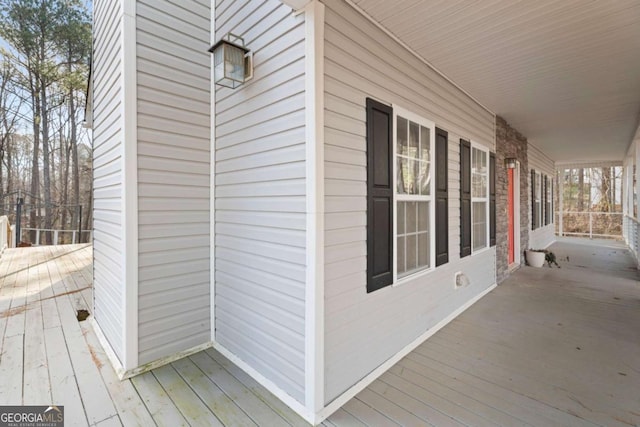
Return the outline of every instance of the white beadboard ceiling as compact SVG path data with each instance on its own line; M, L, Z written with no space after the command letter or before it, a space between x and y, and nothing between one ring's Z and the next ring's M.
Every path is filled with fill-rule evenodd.
M640 0L480 0L351 0L354 4L493 112L503 117L538 147L557 162L621 160L634 136L640 117Z

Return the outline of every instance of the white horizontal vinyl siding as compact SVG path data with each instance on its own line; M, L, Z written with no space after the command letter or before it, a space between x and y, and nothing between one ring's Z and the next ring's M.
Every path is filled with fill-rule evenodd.
M491 248L460 260L459 138L470 139L494 151L494 117L449 82L395 42L343 1L327 0L325 35L325 258L325 404L330 402L433 326L495 283L495 249ZM449 177L449 262L429 273L397 287L388 287L366 294L366 120L365 101L368 96L385 103L396 104L434 122L449 133L448 171ZM454 290L454 273L461 270L469 277L471 285Z
M190 1L188 7L179 0L138 0L136 8L137 68L137 125L138 191L139 363L144 364L210 341L210 181L210 55L207 51L210 38L210 2L206 0Z
M542 173L542 176L547 175L549 180L554 180L554 191L557 191L555 179L555 163L546 154L532 144L528 144L528 163L530 170L533 169L538 173ZM555 215L552 215L552 223L545 226L544 225L535 230L531 230L531 206L529 206L529 247L533 249L542 249L547 247L553 243L556 239L555 232ZM527 178L529 183L528 194L531 195L531 171L528 172ZM544 218L541 218L541 224L544 224ZM554 205L554 210L558 207Z
M123 211L123 127L122 106L123 92L121 31L122 33L122 3L118 0L97 0L94 4L93 53L92 71L93 87L93 144L94 230L93 234L94 266L94 316L102 331L120 362L124 365L124 281L123 258L124 248L122 219Z
M216 5L216 41L229 32L242 37L254 56L254 79L234 90L218 87L216 92L215 165L215 267L215 340L299 402L304 403L305 360L304 351L306 211L305 198L305 83L304 16L295 17L280 1L225 0Z

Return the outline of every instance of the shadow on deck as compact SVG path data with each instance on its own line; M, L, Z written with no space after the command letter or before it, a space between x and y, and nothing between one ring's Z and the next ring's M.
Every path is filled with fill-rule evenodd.
M564 239L551 246L562 268L523 268L390 369L323 423L327 426L382 425L488 426L505 425L566 426L627 426L640 424L640 283L634 260L620 243ZM118 381L88 322L77 322L76 309L91 307L91 247L84 245L7 250L0 260L0 379L0 404L64 404L67 425L207 425L257 425L266 426L307 425L301 418L212 348L126 381Z

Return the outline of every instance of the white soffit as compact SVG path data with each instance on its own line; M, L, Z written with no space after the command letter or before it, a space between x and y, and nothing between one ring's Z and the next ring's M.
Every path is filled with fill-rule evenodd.
M562 162L604 160L621 160L634 136L640 116L640 0L542 0L534 1L490 0L477 1L459 0L435 1L413 0L350 0L457 84L497 114L503 117L554 160Z

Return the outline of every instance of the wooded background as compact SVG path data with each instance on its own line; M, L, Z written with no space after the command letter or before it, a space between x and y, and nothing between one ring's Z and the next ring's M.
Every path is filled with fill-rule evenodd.
M16 221L15 210L18 199L24 198L22 227L45 229L76 230L82 222L82 229L92 229L92 159L90 133L82 127L89 75L91 48L91 3L78 0L0 0L0 215L8 215L12 224ZM22 241L34 241L35 232L22 232ZM44 233L40 243L51 242L52 233ZM70 242L71 233L60 237L63 242ZM86 233L81 240L89 240Z
M559 179L563 180L563 234L588 235L592 232L594 235L605 236L622 236L622 215L623 167L600 167L564 169L559 172ZM556 232L559 225L556 221Z

